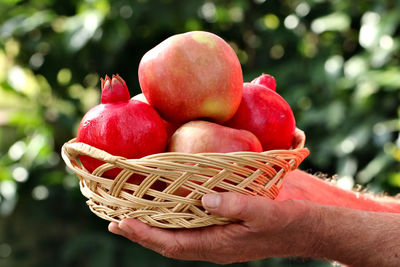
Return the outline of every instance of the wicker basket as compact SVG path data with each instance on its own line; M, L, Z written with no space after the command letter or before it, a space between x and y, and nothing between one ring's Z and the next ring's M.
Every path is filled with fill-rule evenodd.
M87 203L93 213L106 220L118 222L125 218L136 218L150 225L165 228L190 228L225 224L231 222L226 218L216 217L205 211L201 204L201 197L207 193L219 191L233 191L248 195L260 195L273 199L278 195L283 179L288 172L297 168L300 163L308 156L309 150L304 148L305 140L305 135L303 131L296 129L295 139L291 150L274 150L262 152L206 153L193 154L181 153L164 153L156 154L137 159L127 159L113 155L83 143L78 143L73 139L62 146L62 156L67 166L76 173L80 180L80 188L83 195L88 198ZM86 155L106 163L90 173L78 161L78 155ZM115 179L103 178L103 173L115 168L123 169ZM134 174L146 177L140 184L133 184L126 182ZM156 183L165 185L162 190L155 188ZM177 194L178 190L184 190L185 194Z

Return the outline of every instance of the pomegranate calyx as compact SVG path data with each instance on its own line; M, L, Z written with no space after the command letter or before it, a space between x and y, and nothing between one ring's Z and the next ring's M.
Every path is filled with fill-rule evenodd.
M261 74L261 75L257 77L253 80L252 79L251 83L256 84L258 84L266 87L274 91L276 91L276 81L274 76L264 73Z
M102 77L101 80L101 87L102 91L101 96L101 103L104 104L122 102L128 101L130 100L130 96L128 88L124 80L117 74L116 75L112 75L112 80L107 74L104 79Z

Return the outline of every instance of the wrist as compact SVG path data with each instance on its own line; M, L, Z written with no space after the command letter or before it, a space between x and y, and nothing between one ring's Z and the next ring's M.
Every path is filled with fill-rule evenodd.
M336 261L351 266L377 266L380 264L387 266L398 266L392 263L398 261L396 254L398 250L399 241L397 239L400 228L397 223L400 218L398 214L378 212L365 211L333 206L315 205L311 207L310 224L313 229L312 247L305 256L310 258ZM385 261L387 265L383 264Z
M343 221L348 221L347 216L344 215L347 208L315 204L309 206L309 221L307 231L312 232L309 236L309 245L302 256L306 258L319 259L333 261L337 261L344 263L342 256L349 251L342 251L342 247L348 249L350 248L342 243L350 238L349 233L344 232L345 227L341 227L345 224Z
M342 226L353 223L351 216L345 213L349 212L358 211L345 208L318 204L307 201L301 201L305 205L300 217L295 224L298 229L294 229L292 245L294 249L289 252L289 254L304 258L307 258L338 261L343 263L348 262L348 258L347 253L354 253L348 251L350 246L343 245L351 239L355 238L359 239L360 236L348 230L348 228Z
M319 226L319 213L316 213L317 209L316 208L317 204L304 200L299 200L289 199L281 203L287 206L291 206L290 210L292 212L290 221L284 229L285 233L284 235L280 234L281 237L285 235L286 239L282 241L285 245L282 257L295 257L308 258L312 256L314 248L318 242L318 238L315 237L315 231Z

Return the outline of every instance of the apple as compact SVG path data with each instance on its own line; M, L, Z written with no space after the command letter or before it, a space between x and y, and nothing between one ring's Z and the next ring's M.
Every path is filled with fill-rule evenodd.
M132 97L132 99L136 100L149 104L146 98L143 93L139 93L141 94L138 94Z
M248 131L235 129L211 122L206 121L194 120L183 125L172 135L168 148L168 152L200 153L207 152L224 153L242 151L262 152L262 147L260 142L255 135ZM181 187L174 192L175 195L182 196L186 196L192 191L185 188ZM218 192L224 192L226 190L217 186L212 189ZM191 181L200 185L201 181ZM226 183L231 183L228 179Z
M169 153L170 152L200 153L207 152L226 153L230 152L245 151L262 152L262 145L255 135L248 131L231 128L211 122L198 120L196 121L191 121L182 125L172 136L168 148Z
M236 54L229 44L217 35L202 31L194 31L171 36L146 53L141 59L138 72L141 89L149 103L157 110L162 117L171 122L182 123L196 119L207 119L218 123L222 123L230 119L234 114L239 106L242 94L243 79L241 66Z
M289 105L280 95L264 86L251 83L244 83L243 88L243 94L240 106L233 118L224 124L224 125L238 129L243 129L252 132L260 141L263 147L263 150L282 149L288 149L291 147L294 137L295 128L296 128L294 115Z

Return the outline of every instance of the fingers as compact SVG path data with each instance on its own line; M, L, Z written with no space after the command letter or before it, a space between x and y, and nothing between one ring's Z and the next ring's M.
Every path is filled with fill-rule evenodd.
M222 246L219 241L223 240L227 232L235 232L239 233L244 232L235 228L241 228L237 225L228 227L237 229L235 230L228 230L221 226L213 226L205 228L193 229L164 229L150 226L135 219L124 219L118 224L112 222L109 226L110 232L121 235L145 247L170 258L185 260L204 260L214 262L229 262L230 257L224 260L217 257L214 252L223 250L226 244ZM214 249L215 246L220 249Z
M245 239L248 239L253 242L259 235L254 233L265 227L265 216L269 216L269 212L273 201L264 197L247 196L236 193L230 193L225 193L205 195L202 200L204 207L213 214L225 217L244 221L244 223L236 224L231 224L224 226L215 226L193 229L165 229L150 226L135 219L124 219L118 224L112 222L109 226L109 230L116 234L122 235L130 240L159 253L167 257L185 260L204 260L219 263L227 263L240 256L236 255L237 250L241 248Z
M169 231L158 228L149 226L135 219L123 219L119 224L115 222L111 222L108 227L108 230L112 233L123 236L128 239L134 242L138 243L144 247L148 248L157 252L164 255L168 253L166 251L167 249L168 241L171 241L172 233L167 233Z
M124 231L124 230L120 228L119 224L115 222L111 222L108 227L109 232L122 236L127 238L133 242L137 242L137 240L130 232Z
M181 258L177 255L176 255L179 248L176 244L176 233L174 230L166 229L159 228L150 226L135 219L125 219L120 222L118 226L125 234L124 236L133 241L138 243L142 246L157 252L167 257ZM185 239L184 235L181 239Z
M138 220L134 219L124 219L118 225L121 230L125 232L128 236L133 237L140 243L154 243L158 246L164 246L163 244L168 242L170 237L168 231L164 229L150 226Z
M280 256L283 248L287 248L293 235L298 231L296 226L299 219L299 213L303 213L300 205L295 200L280 202L276 202L265 197L247 196L231 192L205 195L202 199L203 206L212 214L233 219L241 220L243 222L219 226L213 226L191 229L166 229L150 226L135 219L124 219L118 224L113 222L109 226L110 232L121 235L143 246L167 257L185 260L201 260L223 264L241 261L246 261L268 256ZM286 237L280 237L280 233L285 233Z
M115 222L111 222L108 226L108 230L112 233L119 235L123 235L122 236L126 233L119 228L117 223Z
M215 215L224 217L232 219L236 219L244 221L249 222L261 219L268 214L268 212L272 205L274 205L273 201L265 197L249 196L231 192L225 192L227 193L212 194L208 194L202 197L202 202L203 206L211 213Z

